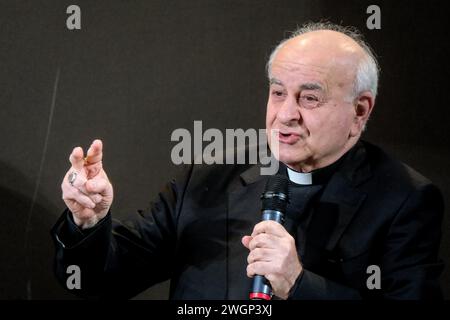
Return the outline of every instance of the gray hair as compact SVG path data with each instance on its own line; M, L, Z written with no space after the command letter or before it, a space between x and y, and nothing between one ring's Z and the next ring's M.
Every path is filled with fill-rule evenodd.
M275 56L288 40L303 34L315 31L323 30L327 30L339 32L351 38L363 49L366 54L365 58L360 61L358 66L354 84L354 97L357 97L362 91L370 91L375 99L378 88L378 78L380 69L375 54L368 44L366 43L362 34L355 27L346 27L328 22L309 22L296 29L289 37L281 41L272 52L266 66L268 75L270 76L271 67Z

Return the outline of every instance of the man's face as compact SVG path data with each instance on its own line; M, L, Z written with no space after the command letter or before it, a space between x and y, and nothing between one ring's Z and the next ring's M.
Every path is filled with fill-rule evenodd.
M327 45L323 46L317 45L311 46L312 41L292 43L288 43L279 50L271 66L269 94L267 106L266 125L270 146L273 139L277 139L279 144L279 160L294 169L307 172L333 163L349 149L356 141L355 134L359 133L355 123L355 109L353 93L354 78L356 70L356 64L354 55L345 56L340 52L335 52ZM270 133L272 129L279 129L279 135L271 137Z

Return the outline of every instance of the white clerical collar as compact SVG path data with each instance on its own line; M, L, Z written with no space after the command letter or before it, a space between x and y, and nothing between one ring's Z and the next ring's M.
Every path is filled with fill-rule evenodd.
M291 181L297 184L302 185L312 185L312 172L306 173L299 172L289 168L288 166L287 168L288 176L290 180Z

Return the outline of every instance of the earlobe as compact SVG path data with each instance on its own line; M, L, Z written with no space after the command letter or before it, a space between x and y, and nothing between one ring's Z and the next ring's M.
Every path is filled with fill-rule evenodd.
M361 131L361 130L358 117L356 116L355 115L349 134L349 138L351 138L357 136Z

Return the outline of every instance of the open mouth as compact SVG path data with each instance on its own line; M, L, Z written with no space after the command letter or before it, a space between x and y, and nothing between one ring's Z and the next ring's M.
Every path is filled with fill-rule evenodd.
M279 141L282 143L290 144L294 144L296 142L300 139L300 135L291 133L287 133L279 132Z

